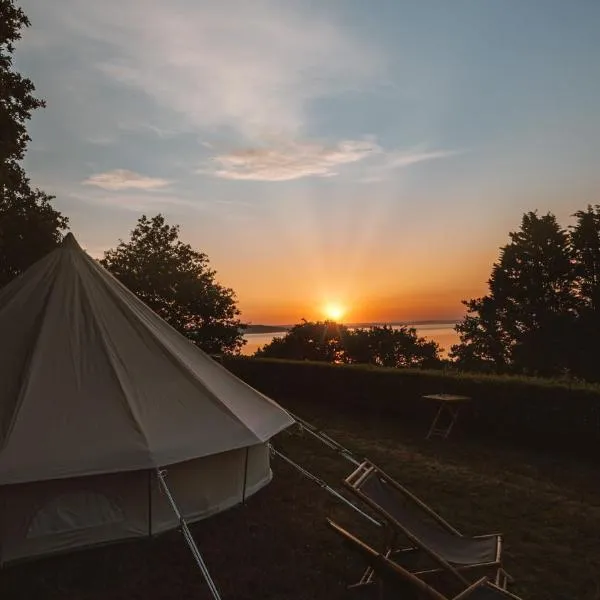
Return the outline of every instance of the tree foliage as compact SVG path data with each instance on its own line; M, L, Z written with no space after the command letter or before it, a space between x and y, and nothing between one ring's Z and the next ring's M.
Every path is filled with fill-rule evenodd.
M272 341L258 350L256 356L267 358L275 358L329 362L333 363L342 362L344 354L343 341L348 336L348 330L345 326L329 320L325 321L311 322L303 319L301 323L295 325L283 336L274 337Z
M437 343L418 336L415 328L401 327L396 329L390 326L385 325L366 328L358 328L352 331L347 339L345 347L345 357L347 362L356 363L365 363L388 367L418 367L433 368L439 366L440 361L439 356L440 347Z
M16 7L12 0L0 0L0 288L56 246L62 238L62 232L67 228L68 220L51 205L52 197L37 189L32 189L29 180L20 164L30 140L25 124L31 117L33 111L44 106L44 102L33 95L34 87L32 82L14 70L13 63L14 43L21 38L21 30L29 25L29 21L21 9Z
M62 239L62 233L67 227L68 219L55 210L51 204L51 197L38 190L21 195L3 191L0 197L0 288L19 275L35 262L44 256L58 245Z
M304 320L299 324L295 325L283 336L277 337L257 351L256 357L320 361L334 363L369 364L390 367L436 367L440 365L439 346L434 342L418 337L414 328L403 327L396 330L390 326L375 326L368 328L351 329L333 321L325 321L311 322Z
M15 184L20 181L20 175L10 172L19 170L18 163L24 156L29 138L26 127L26 121L30 119L33 111L45 105L44 101L34 97L33 93L35 89L33 83L13 69L13 61L14 45L22 36L21 30L30 26L30 22L21 9L15 6L13 0L0 0L0 130L2 137L2 143L0 147L0 177L3 182L11 182Z
M240 322L234 291L215 282L216 271L210 269L207 255L197 251L179 239L179 226L167 224L163 215L159 214L151 218L144 215L139 219L128 243L121 240L117 248L106 251L101 264L115 275L119 280L173 327L188 337L205 351L212 354L237 353L244 344L242 332L245 326Z
M594 351L600 328L600 208L588 206L587 210L575 213L576 223L568 229L562 228L552 214L541 215L531 211L523 216L520 231L509 233L510 243L501 248L499 260L494 264L488 284L489 293L483 297L466 301L467 315L456 327L461 343L452 348L451 354L458 366L466 370L487 369L502 372L517 372L544 376L568 373L587 378L593 377L598 365Z
M575 271L575 292L578 300L577 307L577 318L571 334L572 342L572 361L574 365L573 371L579 376L588 380L600 380L600 362L597 358L597 349L600 338L600 206L589 206L584 210L577 211L574 215L576 222L570 229L570 235Z
M574 215L576 222L571 228L570 238L572 247L572 257L575 265L576 291L580 301L579 305L580 311L586 312L591 311L596 312L600 311L600 205L589 206L584 210L577 211Z

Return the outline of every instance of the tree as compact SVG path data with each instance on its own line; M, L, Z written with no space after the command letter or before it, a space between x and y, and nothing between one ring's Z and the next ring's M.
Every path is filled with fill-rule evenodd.
M575 360L574 373L589 380L596 380L600 379L599 361L597 357L597 348L600 337L600 206L596 205L576 212L573 216L577 219L575 225L570 227L570 239L575 267L578 319L573 331Z
M346 362L372 364L387 367L410 367L431 368L440 366L439 347L437 343L418 336L415 328L402 327L397 329L387 326L373 326L369 328L360 328L350 331L344 342L344 353Z
M523 215L520 231L509 233L511 242L501 249L499 261L494 264L488 284L490 293L484 297L463 302L467 307L467 316L456 326L461 342L452 348L451 355L459 366L470 368L493 364L497 370L508 370L543 375L557 374L571 367L570 349L572 345L571 330L576 312L577 301L574 292L575 272L568 232L560 227L553 214L539 216L534 211Z
M464 318L455 328L459 335L461 340L460 344L452 346L450 356L461 369L469 371L506 371L510 362L510 355L511 339L508 333L504 331L501 324L495 299L491 295L462 302L467 308L467 314Z
M577 219L575 225L570 228L570 238L575 266L577 291L582 309L587 309L596 313L600 313L600 204L593 207L589 205L586 210L577 211L573 216Z
M324 321L310 322L303 319L301 323L294 325L283 337L276 337L268 344L256 351L255 356L265 358L276 358L298 360L320 361L334 363L342 362L344 357L343 340L349 335L346 327L333 321Z
M68 227L68 219L55 210L50 203L51 197L38 190L23 194L18 194L2 191L0 198L0 288L22 273L31 265L56 247L62 241L62 232Z
M62 240L62 232L67 228L68 220L51 206L52 197L37 189L32 189L28 178L19 163L24 157L29 137L25 126L33 111L45 105L43 101L33 96L34 86L30 80L23 77L13 69L14 43L21 38L21 29L30 25L29 21L22 11L14 5L13 0L0 0L0 288L55 247Z
M21 9L14 6L13 0L0 0L0 130L2 137L0 147L0 180L4 182L11 182L16 186L21 180L18 163L24 156L27 144L30 140L24 123L31 118L32 111L46 105L44 101L33 97L34 86L32 82L13 70L13 63L14 43L22 38L21 29L30 26L30 22Z
M130 241L125 242L121 240L117 248L106 251L101 264L116 276L120 281L174 328L188 337L208 354L238 353L244 343L243 332L245 327L238 318L240 314L233 290L222 286L215 281L216 272L209 268L208 256L179 241L179 226L167 224L163 215L159 214L151 218L143 215L132 232Z
M352 330L345 326L332 321L323 321L311 322L304 320L299 324L295 325L284 336L275 338L256 352L256 357L319 361L333 363L370 364L389 367L436 367L441 365L439 358L439 347L437 343L417 337L415 328L405 328L395 329L390 326L376 326L369 328L360 328Z

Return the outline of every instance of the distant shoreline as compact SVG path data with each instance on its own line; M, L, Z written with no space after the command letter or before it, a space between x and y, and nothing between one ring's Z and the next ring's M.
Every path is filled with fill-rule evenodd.
M456 319L441 319L439 320L409 321L376 322L343 323L345 327L353 328L361 327L384 326L384 325L393 326L421 327L425 325L455 325L460 321ZM244 331L245 334L267 333L275 333L289 331L294 325L269 325L257 324L255 325L249 325Z

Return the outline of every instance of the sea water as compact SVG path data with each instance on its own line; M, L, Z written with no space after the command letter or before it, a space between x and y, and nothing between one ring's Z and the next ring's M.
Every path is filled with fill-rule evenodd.
M436 323L422 323L414 326L419 336L438 343L443 350L441 354L444 358L448 353L452 345L458 343L459 339L454 327L453 323L444 324ZM261 347L271 342L274 337L283 337L287 331L283 330L279 332L257 333L248 333L244 335L246 343L242 350L242 354L247 355L252 355ZM394 329L399 329L401 326L393 326Z

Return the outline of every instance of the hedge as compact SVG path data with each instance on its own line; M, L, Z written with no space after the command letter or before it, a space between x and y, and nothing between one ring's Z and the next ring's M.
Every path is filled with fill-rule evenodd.
M471 397L472 401L467 409L461 412L459 420L460 429L467 435L488 436L532 444L553 453L573 452L582 453L589 458L600 459L600 386L524 377L462 374L456 372L382 368L364 365L333 365L325 363L237 357L223 360L225 366L252 386L277 400L295 399L304 402L324 403L341 410L367 411L380 416L393 416L423 428L428 426L436 409L433 404L422 399L422 395L436 393L454 393Z

